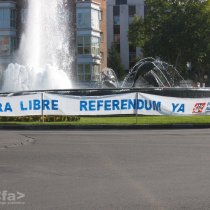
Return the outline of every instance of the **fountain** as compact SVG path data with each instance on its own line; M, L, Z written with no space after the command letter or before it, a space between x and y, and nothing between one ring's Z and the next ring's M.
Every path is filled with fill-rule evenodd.
M149 57L150 58L145 58L137 62L124 79L121 86L119 86L119 82L118 82L117 78L112 69L106 69L102 73L102 85L107 87L124 88L131 88L160 87L180 87L180 83L184 84L185 87L189 87L183 78L176 69L176 68L169 64L165 62L158 59L151 58Z
M12 92L15 94L24 94L24 91L38 92L41 90L49 90L45 92L57 94L65 94L81 96L86 95L92 96L134 92L138 89L139 92L168 96L187 97L210 97L210 93L209 89L193 88L189 88L183 78L173 66L158 59L150 58L146 58L139 61L130 71L122 83L119 82L113 70L108 68L101 72L101 83L91 89L76 90L72 89L69 72L70 67L73 61L70 50L70 41L71 33L69 29L69 9L66 9L68 0L28 0L28 14L25 29L22 35L20 46L16 58L16 62L10 64L4 72L3 79L2 92ZM103 88L96 89L100 86Z
M105 94L110 94L109 92L119 93L123 93L139 91L139 92L144 93L165 96L171 97L196 98L201 98L210 97L210 88L205 88L195 87L189 86L189 83L183 78L175 67L159 59L149 57L139 60L131 69L127 75L121 83L119 82L113 69L104 69L101 74L101 79L102 79L101 83L103 89L107 89Z
M115 70L113 70L109 68L105 68L101 73L101 83L102 87L112 88L116 88L119 87L119 83L116 75L114 71Z
M67 2L64 0L51 0L50 2L47 0L28 0L28 13L26 23L25 30L22 36L20 46L17 53L16 59L16 63L10 63L3 75L3 80L2 91L5 92L24 91L29 90L54 89L66 89L71 88L70 75L66 73L69 71L72 60L70 52L69 40L71 35L68 28L69 22L69 13L66 7Z

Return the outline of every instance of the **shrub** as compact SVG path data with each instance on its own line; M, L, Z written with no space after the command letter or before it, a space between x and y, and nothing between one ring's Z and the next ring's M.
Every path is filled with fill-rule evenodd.
M80 121L80 117L76 116L53 116L49 115L49 116L29 116L13 117L6 117L4 116L0 117L0 122L42 122L44 117L44 122L73 122Z

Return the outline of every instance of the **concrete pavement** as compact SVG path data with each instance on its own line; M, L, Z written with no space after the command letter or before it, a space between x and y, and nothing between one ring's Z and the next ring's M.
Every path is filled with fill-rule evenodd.
M4 132L6 131L0 131L0 149L4 149L9 147L13 147L20 146L28 144L35 142L34 141L33 139L25 135L19 135L16 133L10 131Z
M128 210L166 210L170 209L177 210L204 210L210 209L210 184L209 180L210 170L210 129L183 130L114 130L56 131L1 131L6 135L26 136L37 141L26 146L12 147L0 151L0 209L5 210L92 210ZM16 195L14 203L1 204L3 196L9 193Z

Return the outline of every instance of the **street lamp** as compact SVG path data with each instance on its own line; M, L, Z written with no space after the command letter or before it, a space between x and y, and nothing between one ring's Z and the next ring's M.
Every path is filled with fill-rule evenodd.
M192 63L188 61L186 64L188 70L190 71L192 67Z
M208 78L208 75L206 73L204 76L204 77L205 82Z
M205 88L206 84L205 83L207 82L208 76L206 73L204 76L204 85L203 85Z
M188 78L186 79L189 79L191 68L192 70L192 63L188 61L186 64L187 68L187 76Z

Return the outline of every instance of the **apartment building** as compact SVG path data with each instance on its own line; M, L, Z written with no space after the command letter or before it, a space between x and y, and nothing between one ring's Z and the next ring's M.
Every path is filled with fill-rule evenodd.
M13 53L16 48L17 29L16 28L16 3L13 1L0 1L0 68L2 69L6 67L10 62L13 57Z
M136 57L140 57L141 55L141 49L139 48L134 48L130 46L129 47L128 38L128 33L129 25L132 21L135 15L140 16L144 16L144 0L107 0L107 41L108 49L110 49L113 42L116 46L120 54L121 60L124 67L124 69L128 71L135 63L135 61Z
M77 0L76 7L76 37L77 53L76 62L77 76L78 82L89 86L94 85L100 81L100 73L103 68L107 66L107 51L106 18L106 0Z

